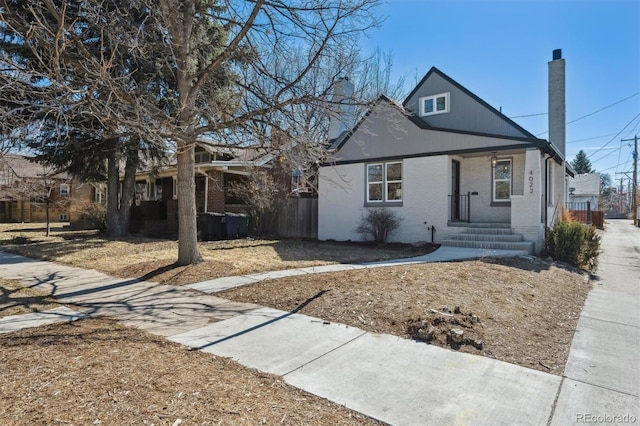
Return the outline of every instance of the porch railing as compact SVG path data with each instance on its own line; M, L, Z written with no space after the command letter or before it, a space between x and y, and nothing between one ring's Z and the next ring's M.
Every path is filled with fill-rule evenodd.
M469 192L465 194L453 195L449 195L450 215L449 219L453 222L470 222L471 196L472 194Z

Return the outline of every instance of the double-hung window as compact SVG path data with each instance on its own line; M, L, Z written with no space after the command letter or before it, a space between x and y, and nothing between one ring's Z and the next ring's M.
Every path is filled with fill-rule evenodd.
M402 202L402 162L386 162L382 163L373 163L367 165L367 188L366 199L367 203L381 203L388 202L393 203L398 202Z
M450 102L449 100L450 96L449 92L445 93L419 98L419 108L420 116L425 116L444 113L448 113L450 110Z
M512 176L512 163L510 159L501 159L496 162L496 165L493 169L493 202L506 202L510 201Z

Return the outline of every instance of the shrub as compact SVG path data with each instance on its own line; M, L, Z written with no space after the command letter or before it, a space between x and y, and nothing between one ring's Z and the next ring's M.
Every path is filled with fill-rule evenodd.
M106 224L106 206L102 204L96 203L91 203L82 207L80 211L80 220L86 222L96 229L101 232L106 232L107 227Z
M359 226L355 229L358 233L372 236L377 245L381 245L385 243L390 235L399 227L401 220L397 214L397 213L385 208L375 208L367 210L366 214L362 217Z
M11 241L12 244L21 245L27 244L31 242L30 238L21 234L16 236L17 235L12 236Z
M600 244L600 238L597 234L594 226L588 226L580 222L576 221L565 215L555 225L553 229L547 229L546 248L547 253L555 260L568 263L574 266L590 270L597 269Z

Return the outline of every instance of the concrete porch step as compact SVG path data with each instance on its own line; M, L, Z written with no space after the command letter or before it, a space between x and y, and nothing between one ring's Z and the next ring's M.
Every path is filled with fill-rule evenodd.
M520 234L506 233L505 234L499 233L485 233L467 233L455 234L450 237L454 240L479 241L502 242L520 242L524 241L524 237Z
M466 234L479 234L502 235L507 235L512 234L511 225L510 223L469 223L455 222L448 223L448 227L454 227L461 228L461 233Z
M470 222L472 223L465 222L461 222L449 221L447 226L453 227L476 228L490 228L499 229L504 228L511 229L511 224L507 222Z
M534 247L534 242L530 241L511 242L491 241L480 241L460 240L451 239L440 241L443 246L470 248L489 249L519 250L524 250L533 255Z
M464 234L485 235L511 235L512 233L511 228L485 228L483 227L479 228L475 228L469 227L471 228L466 228L463 232Z

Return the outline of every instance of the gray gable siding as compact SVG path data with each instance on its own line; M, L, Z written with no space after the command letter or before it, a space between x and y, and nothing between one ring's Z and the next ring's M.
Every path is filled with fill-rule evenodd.
M405 108L419 116L418 98L449 92L450 94L450 113L432 115L420 118L433 127L463 131L499 135L509 137L531 137L531 135L521 129L497 111L446 78L438 71L432 69L405 102Z
M397 158L424 155L436 155L458 151L489 150L495 148L516 146L531 147L531 143L511 139L451 132L419 128L396 106L388 102L380 102L362 121L351 136L347 139L334 156L335 162L344 162L367 161L386 158Z

